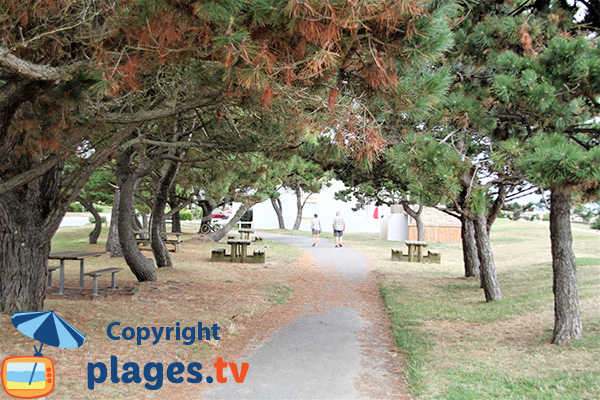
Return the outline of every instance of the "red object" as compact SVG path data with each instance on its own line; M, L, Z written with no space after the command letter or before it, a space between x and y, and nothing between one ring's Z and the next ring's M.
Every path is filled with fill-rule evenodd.
M212 218L216 218L227 219L233 214L232 211L229 210L225 211L218 209L216 209L212 211Z
M373 218L377 219L379 218L378 207L376 207L373 214Z

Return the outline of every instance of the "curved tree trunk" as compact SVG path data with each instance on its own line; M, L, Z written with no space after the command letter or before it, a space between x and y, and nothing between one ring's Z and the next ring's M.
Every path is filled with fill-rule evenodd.
M164 242L162 239L163 235L163 224L165 220L165 211L171 186L179 170L180 163L175 161L168 161L165 168L156 190L154 203L150 220L150 240L153 254L158 267L160 268L173 266L171 258Z
M479 257L478 254L473 222L466 216L461 216L461 232L465 277L472 277L480 275Z
M508 190L507 186L501 183L498 188L498 192L495 199L493 204L488 213L487 218L487 229L489 233L493 224L502 210L503 205L504 205Z
M282 204L280 198L274 199L275 198L270 198L271 203L277 216L279 227L279 229L285 229L285 222L283 217Z
M555 312L555 322L553 334L551 341L554 344L561 344L572 339L580 339L582 335L582 327L576 270L575 257L572 248L572 236L570 219L571 195L569 189L553 188L551 192L550 217L550 230L553 272L553 285Z
M141 252L136 242L132 226L131 218L126 216L132 216L135 210L135 204L134 197L137 179L134 173L130 169L130 160L134 150L128 149L117 157L117 167L116 174L120 189L119 220L117 225L118 229L119 241L125 259L131 270L139 281L156 281L156 269L152 260L145 257Z
M419 204L419 208L416 212L410 208L408 201L402 200L402 204L404 209L415 221L417 226L418 236L418 241L425 241L425 231L421 216L423 211L423 207L422 204Z
M476 242L480 264L480 273L486 300L487 302L492 301L497 301L502 299L500 287L497 279L495 265L491 246L487 229L487 221L485 213L481 212L475 216L474 222Z
M90 232L89 237L89 244L96 244L102 230L102 222L101 217L98 212L93 206L93 204L85 199L81 196L78 196L77 199L93 216L95 219L95 224L94 229Z
M302 219L304 202L303 204L302 199L302 191L300 185L300 181L298 180L297 179L295 189L297 210L297 214L296 219L293 226L293 230L298 230L300 227Z

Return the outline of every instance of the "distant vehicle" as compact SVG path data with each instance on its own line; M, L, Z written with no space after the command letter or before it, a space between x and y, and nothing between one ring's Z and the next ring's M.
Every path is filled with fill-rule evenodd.
M224 220L229 218L233 215L233 211L229 210L225 211L218 209L216 209L212 211L212 218L217 219L224 219Z

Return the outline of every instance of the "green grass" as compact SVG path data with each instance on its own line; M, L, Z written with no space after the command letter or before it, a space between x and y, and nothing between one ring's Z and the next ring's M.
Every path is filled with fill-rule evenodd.
M348 246L367 254L383 276L379 286L391 319L396 344L404 356L406 365L404 374L412 394L418 399L600 399L600 312L600 254L597 234L575 233L573 246L577 259L577 269L584 337L561 346L549 344L553 326L552 266L548 228L539 224L501 220L492 227L491 239L503 301L486 303L477 278L464 278L460 243L430 243L429 248L442 251L442 264L393 263L390 259L390 248L404 247L403 243L378 241L378 235L345 235Z
M292 294L292 289L290 286L283 284L276 284L272 286L272 293L269 297L269 301L279 305L283 304L287 304L287 298Z

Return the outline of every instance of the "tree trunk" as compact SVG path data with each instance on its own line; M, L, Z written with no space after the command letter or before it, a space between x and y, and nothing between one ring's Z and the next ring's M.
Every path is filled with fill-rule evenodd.
M77 199L93 216L95 219L95 225L93 230L89 234L89 244L96 244L102 230L102 222L101 217L98 212L93 206L93 203L89 202L81 196L78 196Z
M302 219L303 211L303 207L304 203L302 201L302 191L300 185L300 181L298 180L297 179L295 189L297 208L297 214L295 222L293 226L293 230L298 230L300 227Z
M180 211L177 211L172 214L171 218L172 222L172 227L171 232L174 233L180 233L182 232L181 228L181 224Z
M23 210L23 204L13 198L9 200L6 196L2 196L0 203L0 311L10 314L19 311L37 311L42 310L46 288L47 266L51 236L46 236L39 231L36 223L40 221L41 213L29 209L25 214Z
M474 220L476 244L480 263L480 273L486 300L487 302L492 301L497 301L502 299L500 288L497 278L492 249L489 239L489 235L487 229L487 222L486 215L482 212L476 215Z
M139 281L156 281L156 269L152 260L145 257L141 252L136 242L134 233L132 227L131 219L125 216L132 216L135 210L135 205L134 196L136 187L137 175L130 170L130 160L134 150L128 149L117 157L117 164L116 173L120 191L119 217L118 225L119 243L120 243L124 258L131 270Z
M493 224L502 210L503 205L504 205L508 189L506 185L500 184L498 188L498 192L496 198L489 211L487 217L487 229L489 233Z
M421 216L422 214L423 208L422 204L419 204L419 208L416 212L410 208L408 201L402 200L402 204L404 209L415 221L417 226L418 236L418 241L425 241L425 231Z
M280 198L274 199L275 198L270 198L271 203L274 209L277 216L279 225L279 229L285 229L285 222L283 216L282 208L282 204Z
M571 197L570 190L563 188L552 188L551 193L550 216L550 231L552 255L555 322L551 344L561 344L572 339L580 339L582 335L582 327L576 270L576 260L572 248L572 236L570 219Z
M158 267L160 268L173 266L171 258L164 242L162 239L163 233L163 224L165 220L165 208L167 204L171 186L179 170L180 163L175 161L168 161L163 169L163 173L156 189L155 197L150 222L150 240L153 254Z
M136 212L135 207L135 202L134 204L134 208L132 212L132 218L133 216L132 222L132 226L135 232L136 231L144 231L144 227L142 222L139 219Z
M249 204L244 204L239 208L234 216L230 218L227 224L217 231L210 234L209 238L216 242L220 240L227 235L232 228L240 221L243 216L255 203Z
M116 187L114 196L113 205L109 230L108 237L106 245L106 251L110 253L110 257L123 257L123 253L121 247L119 239L118 224L119 220L120 196L120 189Z
M198 204L201 208L203 212L201 222L198 233L202 233L201 228L202 230L202 225L206 224L211 222L212 216L212 212L217 206L216 202L211 198L208 197L203 200L199 200Z
M461 232L465 277L479 276L480 274L479 258L478 253L473 222L467 216L461 216Z

